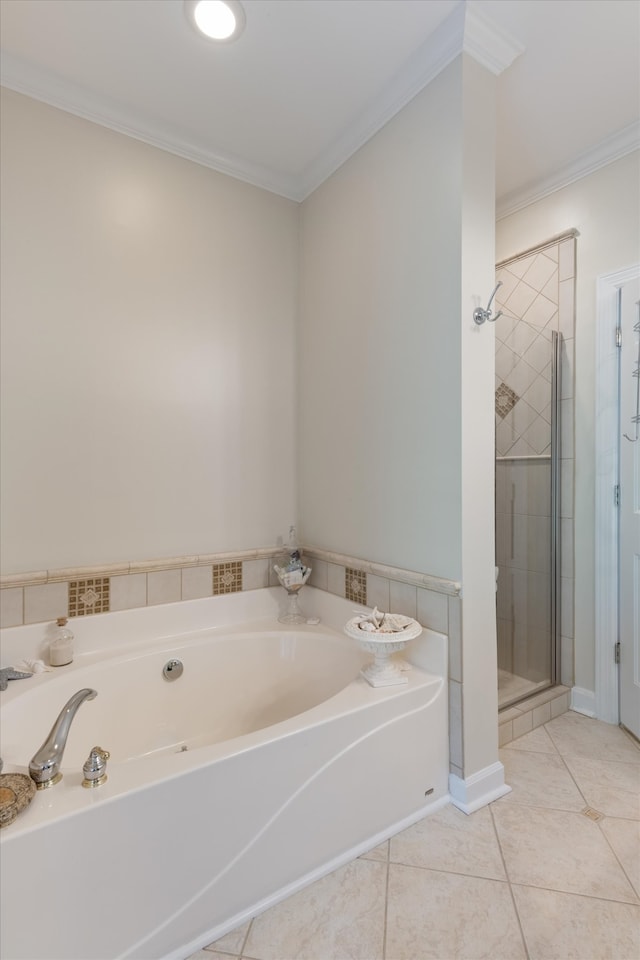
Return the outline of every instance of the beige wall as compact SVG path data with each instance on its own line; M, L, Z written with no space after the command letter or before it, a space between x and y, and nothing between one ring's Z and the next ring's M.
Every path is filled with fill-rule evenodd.
M297 290L297 204L3 89L2 179L2 492L3 573L269 546L287 531L295 511L294 414L294 330Z
M595 409L596 277L631 265L640 259L640 153L635 152L498 222L496 242L498 262L570 228L579 230L576 252L575 405L573 410L575 431L575 598L562 597L574 620L575 652L575 684L588 692L595 689L594 586L595 568Z
M495 78L468 56L459 57L302 205L299 349L299 514L303 541L317 547L462 582L462 632L452 656L450 691L453 772L467 776L497 761L497 716L493 493L494 457L494 334L492 326L476 327L472 311L491 291L494 268L494 158L491 132L495 123Z
M462 76L459 61L455 61L302 204L299 352L299 494L301 530L306 543L363 558L459 580L461 573L460 320Z

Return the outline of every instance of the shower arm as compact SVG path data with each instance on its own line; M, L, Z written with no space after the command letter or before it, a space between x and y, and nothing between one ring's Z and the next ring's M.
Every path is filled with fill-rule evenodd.
M502 281L498 281L489 299L486 309L479 307L474 310L473 315L473 320L477 325L481 325L486 321L495 322L504 313L500 310L495 316L492 316L491 305L498 289L502 285Z

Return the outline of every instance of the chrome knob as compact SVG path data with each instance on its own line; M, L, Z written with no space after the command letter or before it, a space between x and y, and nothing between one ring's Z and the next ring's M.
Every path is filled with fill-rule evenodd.
M98 746L93 747L87 760L83 766L83 770L84 778L82 782L83 787L89 788L98 786L107 781L106 764L110 756L109 752L104 750Z

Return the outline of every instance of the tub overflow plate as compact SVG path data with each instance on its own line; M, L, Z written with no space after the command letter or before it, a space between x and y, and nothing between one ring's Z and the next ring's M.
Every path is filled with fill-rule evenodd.
M163 666L163 676L168 681L173 681L179 678L183 672L183 663L177 659L171 659Z

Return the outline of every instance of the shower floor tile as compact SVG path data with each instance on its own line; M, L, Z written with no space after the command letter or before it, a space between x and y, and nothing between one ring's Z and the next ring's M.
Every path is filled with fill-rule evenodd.
M622 729L569 712L514 742L502 752L513 793L466 817L453 807L443 808L361 857L278 904L184 960L458 960L518 960L633 960L640 955L639 823L629 817L640 807L640 748ZM594 805L602 817L594 822L584 812ZM598 782L607 793L596 798L592 790Z
M510 702L533 694L538 690L547 687L550 681L546 680L538 682L532 681L503 669L498 669L498 692L499 708Z

